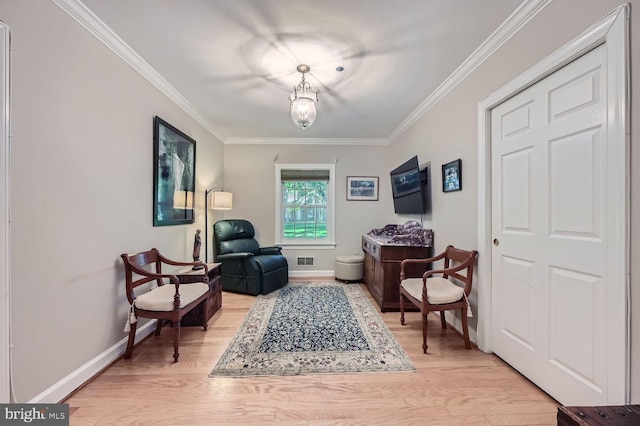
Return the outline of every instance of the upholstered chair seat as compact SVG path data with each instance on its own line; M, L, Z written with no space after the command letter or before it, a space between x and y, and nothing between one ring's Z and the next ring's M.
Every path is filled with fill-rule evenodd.
M135 306L140 309L151 311L158 311L165 312L175 310L174 300L175 286L163 285L152 290L137 297L135 301ZM178 308L181 309L196 300L205 293L209 291L208 285L203 283L191 283L180 288L180 302Z
M464 297L464 289L454 284L447 279L439 277L431 277L428 281L428 302L432 305L438 305L456 302L460 300ZM404 280L401 285L409 294L409 295L422 302L423 278L410 278Z

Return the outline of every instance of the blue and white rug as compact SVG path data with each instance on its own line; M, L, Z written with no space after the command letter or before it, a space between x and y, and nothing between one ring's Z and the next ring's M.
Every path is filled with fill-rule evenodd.
M259 296L228 347L209 376L230 376L293 375L415 371L415 366L397 341L358 285L333 282L300 282L291 284L267 295Z

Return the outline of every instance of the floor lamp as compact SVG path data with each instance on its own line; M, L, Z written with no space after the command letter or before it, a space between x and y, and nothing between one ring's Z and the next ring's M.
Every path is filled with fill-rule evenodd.
M208 260L208 204L207 203L209 194L212 193L211 209L216 210L231 210L233 203L233 193L224 191L224 187L214 187L205 191L205 264Z

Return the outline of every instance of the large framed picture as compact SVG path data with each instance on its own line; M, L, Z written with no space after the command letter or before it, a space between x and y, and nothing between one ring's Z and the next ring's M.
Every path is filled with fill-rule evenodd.
M461 162L461 158L453 161L446 164L442 165L442 172L443 192L450 192L457 191L462 189Z
M196 141L174 127L156 115L154 119L153 145L153 183L154 187L153 206L153 226L159 226L189 224L194 222L194 204L196 152Z
M347 194L346 199L350 201L378 201L378 187L379 179L378 177L358 176L347 176Z

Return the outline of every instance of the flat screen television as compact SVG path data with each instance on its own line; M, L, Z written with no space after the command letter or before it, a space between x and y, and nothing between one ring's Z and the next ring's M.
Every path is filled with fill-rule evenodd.
M396 214L424 214L426 206L424 188L424 179L425 173L420 171L417 155L410 159L390 172L391 183L394 205L394 210Z

